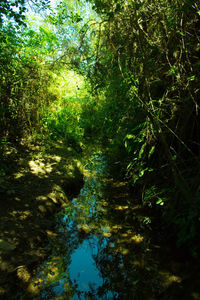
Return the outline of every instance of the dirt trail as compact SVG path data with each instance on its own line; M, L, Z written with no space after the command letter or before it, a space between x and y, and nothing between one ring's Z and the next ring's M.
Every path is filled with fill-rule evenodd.
M54 213L74 196L78 194L83 182L83 178L81 170L81 163L79 159L80 155L71 148L61 142L52 143L47 145L31 145L27 148L21 147L20 150L13 149L6 154L4 164L6 164L6 176L0 186L0 299L11 299L16 292L27 288L32 277L37 264L42 261L47 254L46 246L49 238L55 239L54 226Z

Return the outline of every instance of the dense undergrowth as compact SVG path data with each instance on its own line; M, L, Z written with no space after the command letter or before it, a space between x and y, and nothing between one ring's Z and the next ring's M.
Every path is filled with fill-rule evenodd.
M162 215L161 221L164 225L165 231L164 238L175 238L178 246L183 246L191 251L192 255L197 256L199 247L198 236L200 227L199 214L200 205L199 182L199 96L198 77L199 69L200 7L196 1L175 1L173 4L169 1L108 1L93 1L95 8L105 21L99 33L101 40L100 48L101 56L97 63L97 81L101 83L100 89L97 85L97 92L103 89L107 104L103 107L105 119L103 137L108 136L111 140L110 150L114 160L119 161L121 166L134 189L139 191L142 203L154 209L158 215Z
M200 218L199 163L200 153L199 102L200 92L198 83L199 79L200 23L200 7L198 1L144 1L91 0L86 2L91 4L97 15L95 20L91 8L87 8L93 18L86 22L83 16L84 3L80 1L79 6L64 2L57 8L57 12L49 16L39 30L32 27L18 27L9 22L0 28L1 41L0 68L1 81L0 86L1 97L0 104L0 153L2 161L6 149L30 136L40 139L62 139L81 152L89 140L101 140L103 146L107 149L113 169L127 179L143 205L151 208L159 229L164 230L164 239L176 239L177 245L187 248L194 257L198 256L199 248ZM0 182L6 175L6 166L2 164L0 172Z

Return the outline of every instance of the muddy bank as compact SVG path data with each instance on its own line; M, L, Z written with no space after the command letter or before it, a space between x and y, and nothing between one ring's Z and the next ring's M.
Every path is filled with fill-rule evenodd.
M33 275L36 266L45 258L48 253L46 246L49 239L55 239L54 226L55 225L54 218L55 212L78 194L83 184L82 167L79 157L80 155L71 148L61 142L51 143L45 145L40 143L26 147L22 145L16 149L12 148L8 149L4 154L2 164L6 174L2 178L0 188L0 290L0 299L12 299L17 292L21 290L26 290Z

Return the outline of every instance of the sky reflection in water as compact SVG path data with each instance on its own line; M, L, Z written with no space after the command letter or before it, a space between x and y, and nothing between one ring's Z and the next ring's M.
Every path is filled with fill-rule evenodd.
M62 251L64 247L67 255L59 254L59 246L50 258L54 261L53 256L59 257L59 261L55 261L58 266L63 265L62 269L54 280L44 288L41 296L45 299L52 295L52 297L60 297L57 299L115 299L117 293L110 291L108 287L104 287L105 283L99 266L96 262L99 253L103 253L104 249L110 244L110 235L104 236L102 235L109 232L109 225L102 223L99 213L104 211L100 200L102 196L101 190L102 186L101 178L105 175L105 163L99 154L93 156L91 163L88 164L89 174L85 179L85 183L78 197L71 202L60 215L58 219L59 222L58 231L63 244ZM45 286L45 276L48 278L48 267L45 275L40 274L39 277L43 277L44 284ZM43 274L46 267L52 264L48 261L43 266Z

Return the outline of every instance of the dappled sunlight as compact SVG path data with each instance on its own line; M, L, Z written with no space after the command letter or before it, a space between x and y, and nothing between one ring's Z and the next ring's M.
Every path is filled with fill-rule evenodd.
M40 290L39 281L35 283L32 283L32 282L28 285L27 290L28 294L32 294L30 295L34 296L36 295L39 294Z
M123 296L130 292L122 289L122 285L130 284L129 280L134 277L133 281L136 283L144 280L144 274L139 274L140 270L147 272L154 273L154 268L149 255L148 248L148 238L145 233L140 233L139 230L133 229L133 224L124 219L128 210L132 211L129 205L117 204L110 204L109 199L105 200L103 190L105 189L105 185L110 184L110 180L105 180L104 170L105 166L99 154L95 154L93 160L87 167L90 170L85 170L84 174L85 178L85 184L78 197L73 199L71 203L65 205L62 211L57 215L58 221L57 235L50 234L52 242L52 254L39 270L38 275L30 285L39 285L43 291L39 294L43 298L50 294L55 297L59 295L66 296L73 292L77 295L84 292L81 288L82 282L79 287L79 279L82 278L81 271L87 278L87 269L89 269L93 258L100 275L94 275L93 282L101 282L98 276L106 279L108 283L108 287L102 285L101 289L103 293L117 292ZM79 270L80 265L78 261L84 258L78 256L79 251L85 256L84 260L88 260L88 264L86 268ZM116 209L125 213L121 217L122 225L118 220L116 215L110 214ZM69 278L71 265L75 268L73 272L79 274L73 280ZM115 184L118 193L120 188L124 189L124 185ZM150 277L146 290L151 289L152 283ZM95 295L99 290L90 290L89 286L87 286L90 292ZM85 246L87 249L87 254L83 250ZM134 205L135 209L141 207ZM90 252L90 246L92 253L92 259ZM72 259L76 257L76 262ZM141 294L142 290L138 287ZM122 196L121 201L124 201Z
M103 199L101 201L102 206L106 206L105 207L109 205L109 203Z
M124 181L122 182L115 182L113 183L113 187L116 188L127 187L128 183L129 182Z
M106 164L98 152L91 161L87 161L85 168L77 159L67 164L68 160L60 155L53 156L47 154L27 160L27 168L24 167L23 178L14 176L16 193L12 196L16 203L24 203L24 210L14 206L9 212L9 217L2 228L4 237L0 241L1 271L9 274L14 270L16 276L24 287L24 293L32 297L39 297L43 299L53 293L54 297L61 297L57 295L77 295L86 292L77 287L79 279L83 281L80 286L84 286L85 282L81 274L86 274L92 261L98 271L94 271L93 280L101 284L103 278L108 282L106 286L102 285L100 291L104 293L118 293L121 298L132 293L142 294L144 298L155 290L166 291L176 284L179 288L183 282L181 275L168 269L162 269L162 263L157 255L155 261L152 254L163 251L161 245L152 244L148 236L149 228L144 222L146 215L141 206L128 192L127 185L106 177ZM67 184L68 176L73 176L77 166L83 171L85 179L85 184L81 191L79 196L74 198L69 202L65 192L71 184L71 180ZM38 276L34 276L35 269L29 268L30 260L34 264L45 259L46 253L42 245L48 238L50 242L51 254L38 271ZM78 253L86 255L89 264L82 271L78 271L76 262L72 258L78 259ZM57 230L51 228L53 223L42 217L53 213L57 207L64 207L57 215ZM70 279L71 263L75 269L73 274L79 274L74 283ZM20 190L16 187L26 179L27 184ZM15 258L11 263L8 257L9 253L15 253ZM51 165L51 172L45 172L45 167ZM128 204L124 201L123 193L127 195ZM15 223L15 227L11 226L11 222ZM67 176L63 176L64 169ZM112 198L117 194L119 198ZM97 292L89 289L93 294ZM122 287L129 286L128 290ZM30 166L30 161L35 163ZM20 238L25 237L25 241Z
M182 282L182 281L181 277L175 275L167 271L159 271L160 279L161 277L163 287L168 287L172 284L174 283L178 283L178 284Z
M144 237L139 234L138 235L134 235L130 237L131 241L133 241L137 244L141 243L142 241L143 243Z
M121 255L126 255L130 253L130 250L126 248L119 246L121 247L116 247L114 250L114 252L119 253L123 254Z
M21 220L25 220L26 219L31 215L31 211L25 210L21 211L17 210L18 211L12 211L8 214L13 217L14 221L16 219L17 221L17 219Z
M89 225L85 224L81 224L76 227L81 231L85 231L83 232L88 233L91 231L91 227Z
M14 175L15 179L18 179L24 176L24 173L23 172L19 172L15 174Z
M22 280L23 283L26 283L30 281L31 277L31 275L27 269L26 266L19 266L17 269L17 277L21 280Z
M39 176L41 175L45 175L46 173L50 173L52 170L53 169L49 166L44 166L46 165L42 162L38 160L36 161L29 161L29 166L32 173Z
M81 176L78 166L81 166L78 160L71 157L69 152L65 151L60 155L62 144L58 143L55 148L51 147L52 154L47 152L43 153L39 147L31 158L27 155L21 155L13 171L6 180L9 181L8 192L4 194L4 205L2 205L0 213L3 221L0 225L0 268L1 272L0 277L2 284L1 288L3 294L3 285L7 291L10 283L14 275L21 282L21 286L29 284L34 272L33 266L44 258L46 254L44 247L48 240L56 240L56 234L51 229L54 224L54 213L58 207L64 207L68 201L67 194L73 192L72 182L77 182L78 187ZM29 293L35 293L35 290L29 286ZM62 189L67 182L69 188Z
M200 56L200 1L142 0L0 0L0 299L16 300L21 299L72 299L155 300L184 299L200 299L200 268L198 263L200 252L200 190L199 186L200 160L200 97L199 78Z
M125 210L129 209L129 206L127 205L123 206L121 205L117 205L117 207L116 205L114 209L117 210Z
M107 237L111 237L111 233L109 232L102 232L102 236Z
M61 157L60 156L52 155L53 156L37 157L36 156L35 160L32 160L28 162L28 164L32 173L38 176L42 176L52 172L53 170L54 165L55 165L61 161ZM43 161L46 160L45 162ZM49 160L51 161L48 161Z
M120 237L121 239L117 242L121 243L125 243L123 242L128 243L135 242L137 244L142 243L140 242L144 241L144 237L140 234L139 233L137 234L132 234L134 233L129 230L126 231L128 232L122 233L121 232Z

